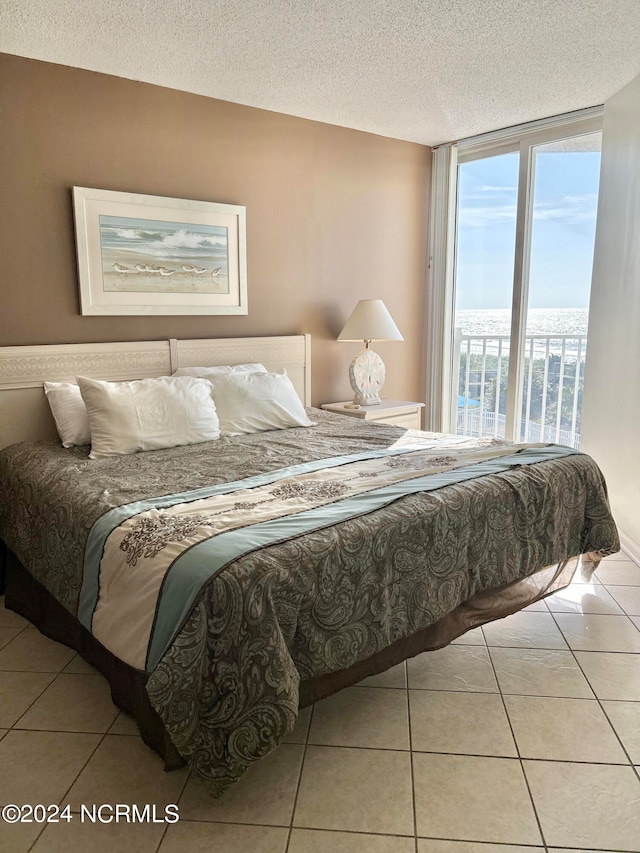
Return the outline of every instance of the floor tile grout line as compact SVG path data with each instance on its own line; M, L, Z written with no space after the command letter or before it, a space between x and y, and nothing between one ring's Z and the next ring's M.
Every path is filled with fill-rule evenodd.
M564 761L541 758L524 758L525 761L535 762L549 764L569 764L579 766L621 768L630 768L635 771L639 771L636 775L640 776L640 765L637 765L624 763L573 761ZM585 848L576 848L581 851ZM609 850L609 848L601 848L604 849ZM589 850L593 848L586 848Z
M10 728L10 730L31 731L28 729L22 729L19 727L19 723L32 707L57 680L62 673L61 669L48 684L43 689L38 695L20 715ZM36 729L35 731L52 731L50 730L40 730ZM52 674L50 673L36 673L39 674ZM70 732L74 734L79 732ZM94 734L100 734L99 732Z
M342 833L352 835L373 835L377 837L388 838L386 837L411 839L414 837L410 834L392 833L387 833L369 830L355 830L343 828L335 828L299 825L290 828L326 833ZM229 826L233 825L266 828L276 828L289 829L291 825L282 823L275 823L271 824L263 823L243 823L236 821L231 821L211 820L200 818L187 818L184 822L188 823L209 824L213 824L221 826Z
M618 733L606 712L601 699L597 695L595 690L592 686L577 657L575 650L571 649L572 654L576 663L592 690L602 712L610 726L624 754L627 758L630 766L631 766L640 782L640 774L634 765L627 750ZM558 629L562 633L561 625L558 625ZM618 766L627 766L625 765L615 765Z
M27 625L23 626L0 626L0 629L5 630L11 630L19 627L18 633L13 636L7 643L0 647L0 652L4 650L26 630L31 626Z
M412 806L414 837L414 852L418 853L417 814L417 807L415 781L413 746L413 740L411 720L411 697L409 685L409 679L407 663L405 659L404 664L405 688L406 692L407 714L409 744L410 766Z
M607 585L603 584L604 589L624 615L626 615L629 617L640 617L640 613L628 613L624 606L620 603L611 590L610 587L616 587L622 589L634 589L638 587L629 587L628 585L614 584Z
M638 629L630 615L625 612L621 609L621 613L617 614L587 613L581 613L551 612L551 616L576 615L574 616L597 618L625 618L634 628ZM604 653L639 654L640 652L629 651L619 652L612 652L608 650L586 649L576 649L576 651L590 651ZM554 617L556 624L563 635L565 641L569 646L569 642L561 629L559 624Z
M540 651L562 651L573 650L567 645L561 647L555 646L533 646L529 645L511 646L493 643L495 644L488 644L488 648L501 649ZM590 654L605 653L631 655L635 655L640 654L640 652L626 651L617 651L613 652L604 650L584 649L577 649L576 651L584 652ZM590 616L605 616L608 614L583 614ZM550 612L549 615L572 615L574 614L559 613L555 614ZM431 688L417 688L420 689L433 689ZM464 648L472 648L470 645ZM481 648L479 645L473 648ZM474 691L478 693L483 691Z
M17 723L7 731L34 732L60 734L78 734L101 735L107 735L117 737L141 738L139 734L112 732L111 728L113 724L105 731L70 729L33 728L20 726Z
M497 695L498 690L492 691L466 690L451 688L429 688L409 687L410 690L418 691L427 693L432 692L463 693L469 695ZM571 653L571 649L543 649L528 647L517 647L509 650L515 651L540 651L567 652ZM526 693L512 693L508 691L502 691L504 695L525 696L544 696L548 694ZM581 696L569 696L561 697L551 696L548 698L575 698L596 699L592 691L591 695L587 697ZM367 689L384 689L401 690L406 688L376 688L367 686ZM640 698L636 700L630 699L628 700L607 700L610 701L617 701L640 702ZM492 646L489 648L500 650L506 648L501 646ZM610 652L604 654L623 654L618 652Z
M437 841L444 841L448 843L460 843L474 845L480 845L504 847L514 848L513 842L485 841L471 840L452 838L445 838L434 836L419 836L420 840ZM541 843L536 845L514 845L517 847L521 847L526 851L538 851L545 850L545 846ZM587 853L596 853L596 851L587 851ZM613 851L607 851L607 853L613 853Z
M298 777L294 799L288 831L287 840L284 853L288 853L292 834L301 783L306 757L309 737L315 709L315 702L311 707L311 709L304 742Z
M567 853L634 853L634 851L625 850L619 849L613 851L610 847L602 848L580 848L561 846L557 846L550 849L555 850L567 851Z
M85 769L92 758L107 736L105 732L100 738L94 749L93 749L85 762L80 769L73 780L68 787L63 795L60 799L60 802L64 800L68 795L74 784L78 781L79 777Z
M414 748L413 752L420 755L466 756L474 758L481 758L492 757L510 761L519 761L518 755L500 755L496 754L442 751L432 750L423 750ZM377 752L394 752L406 756L410 750L404 750L375 747L342 745L315 743L309 743L305 745L315 747L319 749L372 751ZM623 762L573 760L568 762L562 759L542 758L530 759L526 757L522 760L538 760L553 763L596 764L604 766L627 766ZM296 746L301 744L287 743L282 745ZM566 697L539 697L543 698L568 698ZM116 735L126 737L128 735ZM489 694L497 696L499 694Z
M89 734L108 734L119 714L121 710L112 702L118 713L105 732L87 731L79 731L71 729L54 729L24 728L18 724L29 711L55 683L61 675L86 675L90 673L66 673L65 670L67 663L44 688L41 692L22 713L8 730L49 732L58 733ZM33 671L25 670L0 670L0 672L21 672L30 673ZM49 671L49 673L34 672L33 674L54 674ZM101 674L96 672L101 678L105 678Z
M505 715L510 729L521 771L527 790L543 845L546 851L548 847L542 825L526 773L518 742L509 714L505 699L500 687L500 684L492 657L489 648L489 658L494 676L497 684Z
M301 744L304 745L318 747L325 749L330 749L347 750L356 749L366 751L389 752L393 752L406 755L409 751L408 748L402 749L395 747L366 746L362 745L339 744L330 743L307 742L306 744ZM297 744L288 744L292 746Z
M175 798L175 804L177 807L179 816L179 804L187 785L192 772L191 767L187 764L189 768L188 772L185 775L185 779L183 784ZM157 847L154 853L158 853L166 835L169 829L169 824L165 822L165 826L162 833ZM105 734L105 738L109 734ZM178 823L180 819L178 816Z
M153 853L159 853L161 847L167 834L169 828L169 824L165 822L165 826L161 834L158 844Z
M44 823L41 829L38 833L33 841L27 849L29 850L27 851L32 851L34 847L39 840L42 835L47 827L48 824Z
M436 692L458 692L482 694L493 693L497 693L497 690L492 691L484 690L473 690L451 687L442 688L426 687L410 687L408 689L413 690ZM386 687L380 686L362 685L366 690L390 690L403 691L408 687ZM464 646L465 649L487 649L487 646ZM435 651L442 651L441 648ZM361 686L357 684L352 686ZM344 689L351 689L350 687Z
M62 805L63 800L67 797L71 789L76 782L103 741L106 736L106 733L104 733L74 778L62 796L58 801L58 805ZM48 824L44 824L41 830L28 849L31 851L44 832Z
M549 764L564 764L568 763L580 765L592 765L616 767L624 767L628 764L621 762L613 762L577 760L571 760L547 758L533 758L525 756L521 757L517 755L507 755L492 753L468 753L428 751L416 750L416 753L424 755L439 755L478 758L498 758L502 760L513 761L542 761ZM556 698L554 697L543 697L546 698Z
M68 673L63 670L57 671L53 669L18 669L8 668L0 666L0 673L6 672L39 674L62 675L87 675L91 673ZM101 673L97 673L95 674L101 675Z
M607 592L620 608L622 612L636 629L640 631L640 627L633 621L633 617L637 618L640 614L629 614L623 606L623 605L619 603L613 594L609 591L609 586L621 586L624 588L629 585L612 584L608 585L603 583L605 589ZM631 588L637 588L636 586Z

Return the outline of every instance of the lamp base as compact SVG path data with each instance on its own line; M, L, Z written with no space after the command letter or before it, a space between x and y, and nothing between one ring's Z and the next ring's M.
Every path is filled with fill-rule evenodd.
M355 357L350 366L349 371L350 384L354 392L353 406L371 406L380 404L379 392L384 384L385 378L385 366L379 355L367 347L359 352Z

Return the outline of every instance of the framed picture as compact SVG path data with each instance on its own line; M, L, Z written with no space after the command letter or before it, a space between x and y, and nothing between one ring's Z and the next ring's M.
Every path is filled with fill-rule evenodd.
M240 206L74 187L73 193L81 309L82 315L126 315L247 314L246 247L246 208Z

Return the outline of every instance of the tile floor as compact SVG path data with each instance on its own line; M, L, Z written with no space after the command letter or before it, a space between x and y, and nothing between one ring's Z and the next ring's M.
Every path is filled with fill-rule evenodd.
M131 720L112 705L106 682L72 651L48 639L0 604L0 803L69 804L75 816L81 804L156 804L160 813L166 804L179 804L179 823L103 824L80 823L0 825L0 852L191 853L218 850L228 853L540 853L546 851L640 851L640 568L621 553L604 561L591 583L576 582L568 589L520 613L467 634L444 650L425 654L303 711L289 740L257 766L220 802L213 801L187 770L164 774L160 759L142 743Z

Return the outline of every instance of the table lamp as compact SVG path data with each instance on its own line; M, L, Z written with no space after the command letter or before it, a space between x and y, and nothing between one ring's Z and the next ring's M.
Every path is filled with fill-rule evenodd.
M382 300L378 299L366 299L359 301L337 339L341 341L364 341L365 347L356 355L349 368L350 383L355 395L353 402L346 405L353 408L380 404L379 392L385 382L385 366L379 355L369 348L371 341L386 340L404 340Z

